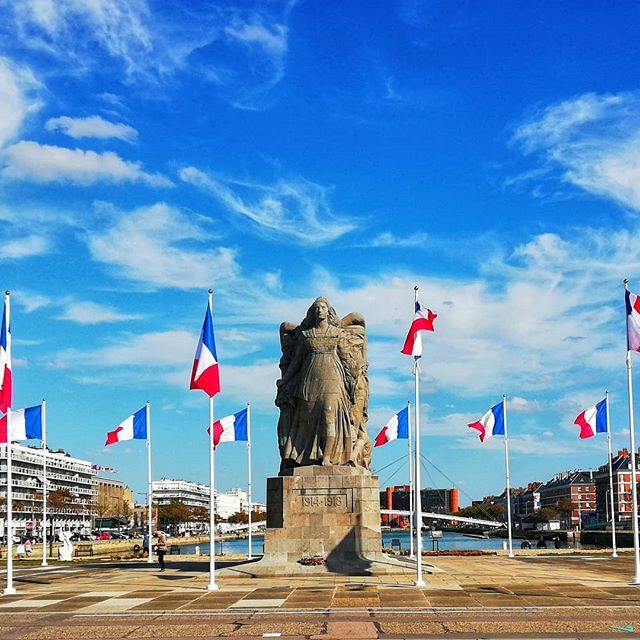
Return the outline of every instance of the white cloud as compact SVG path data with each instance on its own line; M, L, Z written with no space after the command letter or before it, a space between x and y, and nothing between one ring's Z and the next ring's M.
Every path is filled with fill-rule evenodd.
M580 389L591 389L598 378L603 386L618 378L614 374L624 350L624 327L619 323L623 275L640 272L640 258L634 248L640 244L640 228L615 232L573 229L567 238L545 233L488 263L478 275L453 279L382 270L345 285L319 269L304 282L297 296L259 289L251 290L254 311L250 320L242 313L244 301L240 295L228 303L230 319L237 327L248 322L275 326L282 321L299 322L315 296L325 294L342 317L353 310L363 313L367 324L372 397L411 398L411 362L399 352L413 314L413 286L418 283L421 302L439 312L435 333L424 336L425 352L422 369L425 393L461 394L466 400L477 397L477 411L485 410L504 394L516 398L514 408L524 411L557 411L552 400ZM544 406L535 400L544 397Z
M45 125L48 131L60 131L75 139L82 138L93 138L104 139L115 138L128 142L132 142L136 140L138 134L137 130L130 126L122 123L114 123L106 120L99 116L92 116L84 118L74 118L66 116L62 116L54 118L50 118Z
M416 233L403 236L399 236L390 232L383 232L376 236L365 245L366 246L377 248L395 248L420 247L427 248L427 243L430 237L425 233Z
M21 141L3 150L0 158L4 164L1 173L5 178L43 183L56 182L66 182L86 186L101 182L114 183L141 182L152 187L167 187L173 185L169 179L157 173L153 174L142 171L140 163L125 161L115 153L110 151L101 153L41 144L31 141Z
M17 3L6 0L0 4L4 10L5 30L13 29L15 37L32 50L73 61L65 65L66 69L82 70L89 65L96 47L122 62L126 73L130 76L136 73L147 57L153 56L152 36L149 29L150 11L145 0L93 0L89 2L82 0L26 0Z
M130 83L164 83L180 72L214 85L221 97L239 108L257 110L264 108L270 91L279 83L284 74L287 46L289 14L295 3L287 0L262 3L246 7L239 3L150 3L144 0L24 0L20 2L0 0L3 20L0 24L0 36L46 58L52 56L67 73L85 74L100 65L100 72L116 67L121 80Z
M20 305L27 314L49 306L52 304L53 300L48 296L25 290L14 290L12 293L12 302Z
M83 351L76 349L68 349L59 353L53 358L51 365L55 368L65 369L70 368L81 368L88 364L99 363L103 368L126 367L138 367L143 366L147 369L182 366L187 370L186 379L188 379L198 337L197 334L181 330L170 330L136 335L121 335L113 344L93 350Z
M35 111L39 106L39 102L33 96L33 90L40 86L29 69L19 67L6 58L0 56L0 148L18 135L25 119L29 113Z
M640 211L640 91L615 94L602 94L588 93L540 109L518 127L511 140L527 154L538 153L545 170L544 175L558 173L561 180L595 195L611 199L624 206ZM541 174L536 170L525 172L531 180L539 180Z
M181 289L207 288L213 284L230 285L237 279L238 269L234 251L225 247L209 248L204 244L212 240L195 219L178 209L162 203L139 208L129 213L116 214L108 227L102 231L94 230L86 238L93 259L116 268L119 276L154 287L171 287Z
M263 23L258 16L253 16L250 22L244 22L240 20L234 20L233 23L225 28L226 35L235 40L250 48L258 48L267 52L272 55L281 56L287 52L287 27L283 24L277 24L268 25Z
M283 180L273 185L263 185L230 180L224 180L205 173L193 167L186 167L179 172L179 177L184 181L200 188L213 196L231 212L252 221L259 232L272 236L292 239L302 244L324 244L336 239L355 228L355 223L346 216L340 217L331 210L328 203L329 189L305 180Z
M40 235L33 234L21 238L7 239L0 243L0 260L18 260L49 253L51 246L48 239Z
M125 314L111 307L88 301L71 301L65 304L64 310L56 319L63 320L68 320L75 323L83 325L94 325L98 324L120 322L140 319L142 316L135 314Z

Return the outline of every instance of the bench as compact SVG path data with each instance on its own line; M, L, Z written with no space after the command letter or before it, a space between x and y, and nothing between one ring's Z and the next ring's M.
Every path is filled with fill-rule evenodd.
M75 557L79 557L83 555L92 556L94 555L93 550L93 546L90 544L78 544L75 548Z
M180 554L181 552L179 545L173 544L169 546L169 555L173 555Z

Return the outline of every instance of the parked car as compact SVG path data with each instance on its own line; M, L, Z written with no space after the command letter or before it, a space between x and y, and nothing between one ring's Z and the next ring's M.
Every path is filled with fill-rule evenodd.
M111 534L110 534L106 532L102 532L100 533L99 533L96 539L99 540L109 540L112 538Z
M129 536L123 533L119 532L114 532L110 534L112 539L124 540L129 539Z

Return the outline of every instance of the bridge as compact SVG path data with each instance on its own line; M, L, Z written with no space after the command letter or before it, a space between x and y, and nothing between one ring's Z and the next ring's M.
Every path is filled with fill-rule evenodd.
M217 530L221 533L225 534L230 533L239 533L244 531L248 531L248 523L242 524L233 525L225 523L221 523L217 525ZM251 530L252 532L264 530L266 527L266 520L262 520L264 521L252 522Z
M484 526L497 528L506 527L506 523L502 522L464 517L453 515L429 512L422 512L422 518L452 521L461 522ZM381 515L392 515L411 516L411 512L407 510L395 510L381 509L380 511Z

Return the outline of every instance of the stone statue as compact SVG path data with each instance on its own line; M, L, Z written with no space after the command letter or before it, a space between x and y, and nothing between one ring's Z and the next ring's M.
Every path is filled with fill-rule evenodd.
M63 545L58 549L58 559L61 561L72 561L73 547L71 540L71 532L67 531L60 531L58 535Z
M278 435L281 458L281 472L298 466L317 465L329 466L336 465L356 466L369 470L372 446L367 434L368 390L365 326L364 318L360 314L352 313L341 319L325 297L319 297L310 306L305 317L299 325L284 322L280 327L282 357L280 362L281 378L277 383L276 405L280 408Z

